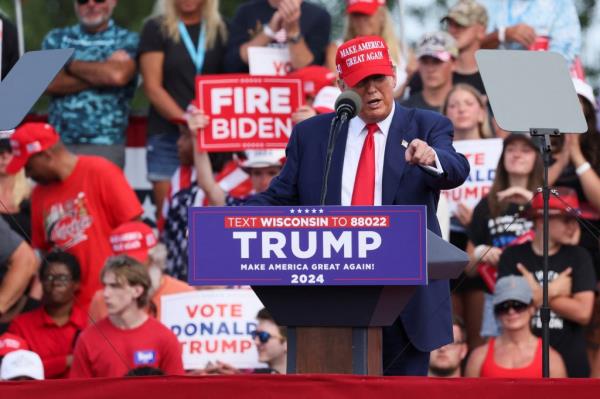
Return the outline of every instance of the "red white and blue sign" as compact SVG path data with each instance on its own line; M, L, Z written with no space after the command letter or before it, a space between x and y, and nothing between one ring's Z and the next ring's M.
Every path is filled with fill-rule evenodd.
M422 206L345 207L341 206L263 207L243 207L213 207L191 208L189 212L189 284L194 285L372 285L427 285L426 207Z

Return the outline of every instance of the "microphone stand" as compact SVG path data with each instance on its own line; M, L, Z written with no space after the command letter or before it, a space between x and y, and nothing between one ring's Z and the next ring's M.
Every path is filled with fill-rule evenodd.
M331 123L329 134L326 157L326 161L323 181L321 191L320 201L320 205L325 205L325 201L328 187L328 179L330 171L333 152L335 146L335 142L339 133L340 129L348 119L348 112L341 112L340 114L335 116Z

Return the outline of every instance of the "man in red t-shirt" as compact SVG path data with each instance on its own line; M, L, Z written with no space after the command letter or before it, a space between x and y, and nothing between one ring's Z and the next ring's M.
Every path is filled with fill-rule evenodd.
M150 277L146 268L134 259L124 255L110 257L102 271L101 277L104 288L103 293L108 312L108 317L89 327L82 332L76 344L70 378L117 377L123 376L131 370L140 367L149 367L158 368L166 374L183 374L182 354L180 345L175 335L166 327L146 313L145 308L149 302Z
M14 157L7 168L8 173L15 173L24 167L28 176L39 184L33 190L31 201L32 237L33 246L44 251L58 248L76 256L81 266L81 288L77 298L79 303L84 309L88 306L94 292L100 288L99 274L104 262L112 253L108 240L109 232L124 222L138 218L142 213L142 208L137 198L120 169L110 162L102 158L94 156L77 156L66 149L52 125L41 123L26 123L17 129L10 139Z
M45 379L62 378L67 378L72 361L75 342L79 334L87 325L87 315L82 309L74 304L74 293L79 289L80 267L76 258L71 254L59 251L49 253L42 265L40 271L40 277L43 293L41 307L21 314L14 319L7 330L22 338L26 341L28 349L38 354L42 360Z
M140 221L126 222L111 232L109 240L114 254L130 256L145 266L152 278L152 285L148 313L161 321L161 296L193 291L193 287L182 281L176 279L163 273L164 257L160 255L161 251L157 246L158 241L151 227ZM89 315L92 320L98 320L107 316L108 312L102 289L95 293L90 305Z

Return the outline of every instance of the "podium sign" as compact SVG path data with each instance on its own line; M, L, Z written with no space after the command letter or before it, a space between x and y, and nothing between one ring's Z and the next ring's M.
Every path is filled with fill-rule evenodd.
M340 206L311 207L213 207L191 208L189 212L189 258L190 262L189 283L193 285L218 285L291 286L412 285L427 285L427 235L425 206L344 207Z

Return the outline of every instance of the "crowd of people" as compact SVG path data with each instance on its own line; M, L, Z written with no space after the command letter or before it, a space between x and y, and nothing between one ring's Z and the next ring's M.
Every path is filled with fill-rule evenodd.
M0 134L0 380L59 378L114 377L134 375L247 372L220 361L200 370L184 370L178 338L160 322L162 296L195 290L188 283L187 210L193 206L237 206L267 202L269 185L278 175L280 184L291 177L279 175L286 161L284 150L250 150L238 153L208 153L197 148L197 132L209 123L208 116L194 104L196 75L249 72L249 48L269 46L289 51L292 76L302 79L306 102L291 114L295 125L333 109L331 102L319 100L326 96L335 99L338 73L341 90L360 87L339 64L345 41L380 36L388 48L394 69L365 83L383 85L387 75L395 77L392 93L398 107L417 108L450 120L454 141L503 139L501 153L491 187L474 208L459 202L453 214L438 212L440 225L449 225L449 241L470 255L463 275L451 282L454 342L430 352L429 375L433 377L541 377L542 196L538 194L543 175L539 148L528 136L507 132L495 121L474 54L480 47L555 51L566 57L589 131L581 135L568 134L554 140L549 180L556 189L550 199L549 249L550 373L553 377L600 377L600 137L597 124L598 103L580 68L581 32L573 0L554 1L522 0L508 2L459 0L440 21L440 30L426 34L411 48L397 35L389 12L383 0L348 0L343 38L330 38L331 16L321 7L303 0L251 0L241 3L230 22L220 16L218 0L164 0L160 12L147 20L139 34L118 26L111 17L117 0L74 0L77 25L51 30L42 42L42 49L75 48L74 55L46 90L50 100L47 122L25 122L13 131ZM156 227L142 222L142 206L123 172L130 103L139 80L150 105L147 121L147 173L157 210ZM257 315L257 328L250 333L264 367L251 372L286 373L287 333L264 308ZM16 40L9 21L4 18L3 41ZM2 77L17 59L2 53ZM433 152L430 169L436 174L444 154ZM383 360L396 358L396 346L384 344ZM343 191L341 204L358 204ZM389 374L402 367L384 363ZM381 198L371 198L369 204L381 204Z

